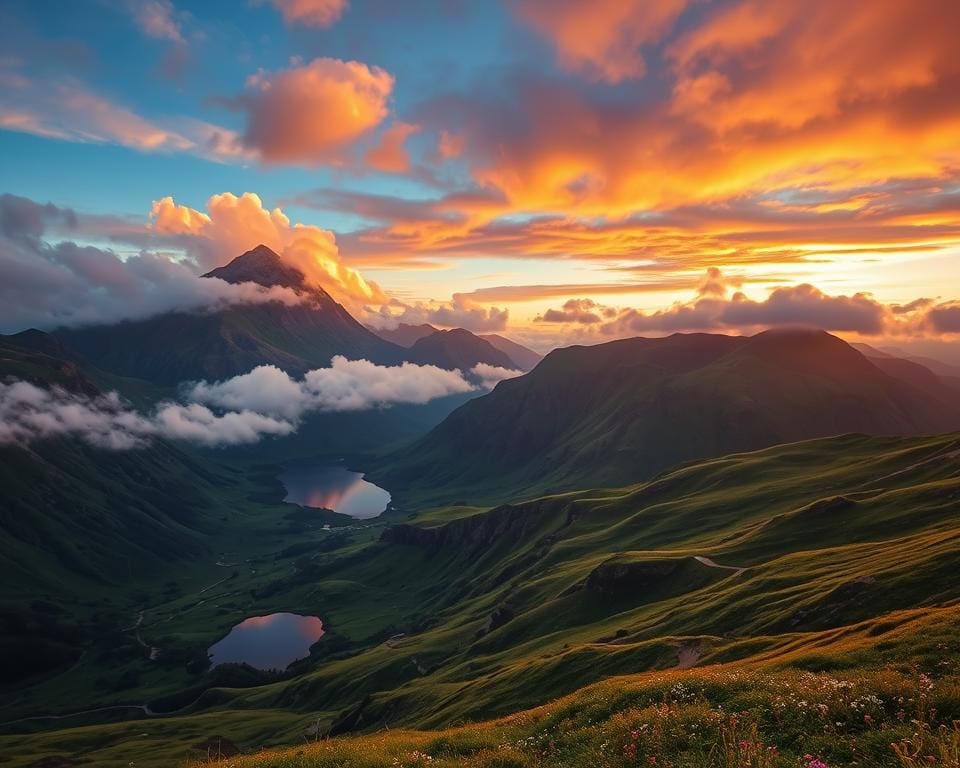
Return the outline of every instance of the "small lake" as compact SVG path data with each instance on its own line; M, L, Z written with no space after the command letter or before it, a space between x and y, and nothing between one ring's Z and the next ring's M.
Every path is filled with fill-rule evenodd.
M314 616L306 616L290 613L274 613L264 616L251 617L234 626L228 635L209 648L208 652L213 666L226 663L244 663L261 670L283 670L293 662L309 655L309 648L324 634L321 618Z
M385 511L392 497L389 492L364 479L363 473L350 471L342 466L319 463L299 462L287 466L279 476L287 491L284 501L306 507L327 509L359 519L375 518Z

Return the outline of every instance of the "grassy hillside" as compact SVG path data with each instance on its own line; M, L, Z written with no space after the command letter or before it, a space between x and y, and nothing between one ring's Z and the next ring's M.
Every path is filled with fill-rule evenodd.
M375 479L417 502L492 501L596 485L618 485L643 479L678 463L809 438L855 432L874 434L926 434L960 427L960 406L950 388L917 381L911 368L906 379L880 369L840 339L819 331L766 332L750 338L700 334L678 335L660 339L633 338L590 347L572 347L551 352L530 374L500 383L493 392L458 409L421 440L387 458L370 472Z
M910 439L849 436L793 444L684 466L640 485L551 496L487 509L442 507L386 529L375 542L365 533L264 567L254 581L253 604L322 615L328 633L290 676L253 687L225 687L209 672L187 700L208 688L183 714L133 725L88 725L56 733L13 736L24 727L7 726L0 748L92 758L103 764L164 765L218 734L245 750L301 743L304 733L446 728L458 722L505 716L548 703L608 677L640 675L570 699L595 702L596 714L558 723L545 765L597 765L597 729L606 722L621 724L665 700L663 679L695 691L672 715L687 724L715 721L717 712L752 711L744 723L758 728L758 739L778 745L794 766L801 747L852 766L846 731L825 733L820 716L789 727L761 716L778 695L810 695L793 668L854 680L858 691L882 685L884 727L869 749L908 735L909 725L897 719L896 699L919 679L912 667L936 678L938 715L931 727L960 713L953 673L957 650L960 550L960 437ZM440 759L447 734L403 733L366 741L334 740L297 757L263 758L264 765L387 765L416 749ZM540 714L511 718L517 732L496 724L455 731L480 740L476 749L461 747L476 765L537 765L534 751L502 764L483 749L519 739L541 739ZM659 745L659 756L675 765L710 765L674 746ZM730 669L763 676L747 687L727 679ZM147 733L157 753L138 751L133 733ZM214 617L211 641L233 616ZM827 677L822 694L847 690ZM719 726L711 731L711 744L724 742ZM848 702L845 724L855 716ZM194 620L194 637L205 636Z

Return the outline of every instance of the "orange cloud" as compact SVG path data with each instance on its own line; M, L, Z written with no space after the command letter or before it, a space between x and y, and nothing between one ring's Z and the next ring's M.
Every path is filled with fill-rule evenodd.
M938 0L927 4L920 14L916 4L899 0L881 0L857 7L854 13L833 4L815 5L795 1L775 3L746 0L722 9L676 41L667 51L677 76L673 107L717 129L727 130L746 125L774 125L793 130L819 119L831 119L881 103L893 106L898 96L937 89L960 69L953 54L960 11L956 3Z
M643 76L647 68L640 47L658 40L671 28L690 0L664 0L657 2L642 0L594 0L588 3L577 0L522 0L518 5L519 16L554 43L561 65L568 70L582 72L595 80L614 83Z
M616 317L616 309L605 307L590 299L568 299L560 309L549 309L541 315L535 318L535 322L556 323L575 323L585 325L600 323L604 317Z
M262 243L268 246L304 273L308 281L325 289L335 298L360 312L365 303L382 304L389 300L376 283L365 280L359 273L342 262L334 234L313 225L293 224L279 208L265 209L257 194L247 193L237 196L230 192L213 196L207 201L207 213L176 204L171 196L153 202L150 228L154 233L176 237L204 268L216 266Z
M441 160L449 160L458 157L463 151L465 143L465 137L445 130L441 130L438 141L437 148L437 154Z
M366 161L369 166L377 170L393 173L404 173L410 169L410 158L404 146L407 139L421 129L418 125L401 122L397 122L384 132L378 144L367 153Z
M387 306L382 307L379 315L369 317L370 322L379 327L395 328L399 322L414 325L427 324L448 328L462 328L479 333L501 331L505 330L509 317L509 310L483 306L464 294L454 294L450 302L441 302L435 301L406 304L395 299Z
M355 61L343 61L331 58L318 58L305 65L297 65L277 73L260 72L248 79L248 91L236 101L247 114L247 124L243 139L244 145L267 163L343 164L345 151L356 141L367 134L387 117L389 110L388 102L394 85L394 78L385 70Z
M236 134L230 130L193 118L149 118L93 90L74 77L45 78L29 76L18 71L18 64L0 61L0 128L72 142L115 144L143 152L186 152L214 160L242 157L245 152Z
M286 24L300 24L313 27L328 27L337 22L346 10L349 4L348 0L271 0L272 4L279 10Z
M147 36L160 40L166 40L177 43L184 43L180 20L176 10L171 0L136 0L136 2L130 2L127 6L137 25Z
M949 0L929 0L921 14L910 0L884 0L851 8L840 3L729 1L690 4L646 42L631 43L632 55L642 52L650 66L642 81L625 77L614 90L527 72L503 89L481 88L468 94L450 94L421 112L423 129L436 137L440 158L445 141L457 136L457 158L468 170L467 193L414 201L368 196L352 208L370 224L345 238L352 257L368 263L403 263L411 258L501 257L593 259L621 267L689 274L690 270L739 265L775 273L782 264L849 263L848 275L863 261L943 252L960 247L960 99L960 64L953 33L960 25L960 5ZM519 3L520 15L539 28L557 28L552 40L589 40L608 13L606 4ZM645 18L631 3L618 3L609 14L630 13L630 20ZM575 21L596 9L595 18ZM616 46L598 46L599 55Z
M549 309L535 320L541 322L591 326L596 334L613 336L690 331L731 331L753 332L763 327L804 326L865 336L933 336L960 333L960 305L955 302L936 303L928 299L919 299L907 305L885 304L864 291L849 295L830 295L809 284L776 287L764 300L756 301L738 291L728 297L728 287L738 281L727 280L719 269L710 269L698 288L696 297L689 301L681 301L663 310L647 312L632 308L615 309L602 307L589 299L569 300L559 309Z

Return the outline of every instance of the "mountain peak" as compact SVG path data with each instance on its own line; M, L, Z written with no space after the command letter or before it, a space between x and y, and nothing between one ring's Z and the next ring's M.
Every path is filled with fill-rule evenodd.
M280 256L266 245L261 244L242 254L223 266L215 268L202 276L222 279L231 283L254 282L267 287L279 286L299 289L305 287L305 276L299 269L284 262Z

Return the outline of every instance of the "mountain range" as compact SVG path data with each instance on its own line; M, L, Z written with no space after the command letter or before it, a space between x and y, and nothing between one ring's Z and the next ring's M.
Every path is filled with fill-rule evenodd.
M717 724L751 707L768 713L781 699L757 691L794 683L784 669L855 668L860 702L865 669L884 668L883 694L891 703L918 690L916 680L891 682L892 667L960 676L942 665L956 647L958 456L960 423L960 386L950 372L814 330L777 330L746 337L685 333L557 349L543 357L503 337L423 325L373 331L262 245L206 277L294 289L306 297L299 305L263 304L45 334L35 329L0 338L0 382L15 379L92 398L114 389L145 411L184 379L228 377L268 363L297 374L340 354L392 364L404 361L468 370L479 363L529 372L501 382L485 396L464 393L423 405L308 416L296 435L232 450L206 450L158 439L134 450L110 451L67 437L0 446L0 686L0 749L14 765L168 765L269 746L299 745L270 764L351 765L375 753L374 764L597 765L608 736L584 762L540 761L582 716L581 737L606 715L621 730L642 712L714 709ZM324 463L334 456L393 493L389 509L379 518L357 521L331 511L284 504L280 465L296 458ZM320 617L325 634L282 673L234 663L210 667L209 648L246 618L268 623L277 611ZM642 693L630 699L616 677L600 699L585 685L627 674ZM515 718L438 733L429 729L520 712ZM874 733L860 708L848 734ZM379 734L347 741L319 737L366 730ZM744 687L741 666L766 676ZM911 728L890 711L891 728ZM882 750L902 733L882 733ZM554 699L573 695L566 711Z
M682 462L805 439L847 433L917 435L960 428L960 391L922 366L906 361L869 359L840 339L820 331L782 330L745 337L683 333L664 338L632 338L589 347L571 347L552 351L531 373L500 383L493 392L464 404L412 447L386 458L371 474L393 489L428 489L432 499L478 498L635 481Z
M470 334L469 341L463 329L455 329L461 337L473 345L478 353L491 357L488 347L479 344L474 340L479 339L486 342L509 359L509 365L504 365L505 361L501 357L499 363L483 360L479 361L519 370L528 371L535 367L544 356L516 342L497 334ZM400 322L394 329L379 329L367 326L370 330L385 340L403 347L415 349L422 341L429 348L432 342L424 341L438 333L449 333L440 330L429 324L414 325ZM434 340L438 346L441 342Z
M442 332L434 328L407 344L393 343L390 332L374 333L359 322L324 290L307 282L302 272L286 262L267 246L260 245L202 276L235 284L247 282L293 289L303 297L300 304L288 305L278 301L238 305L207 312L172 312L141 320L58 330L54 334L65 348L90 364L111 374L143 380L167 388L185 381L226 379L246 372L259 365L274 365L297 377L311 369L328 366L332 357L339 354L350 359L364 359L383 365L395 365L405 361L468 370L479 363L512 369L522 367L495 344L511 349L528 365L535 353L498 336L494 343L460 328ZM393 337L407 339L402 330Z

